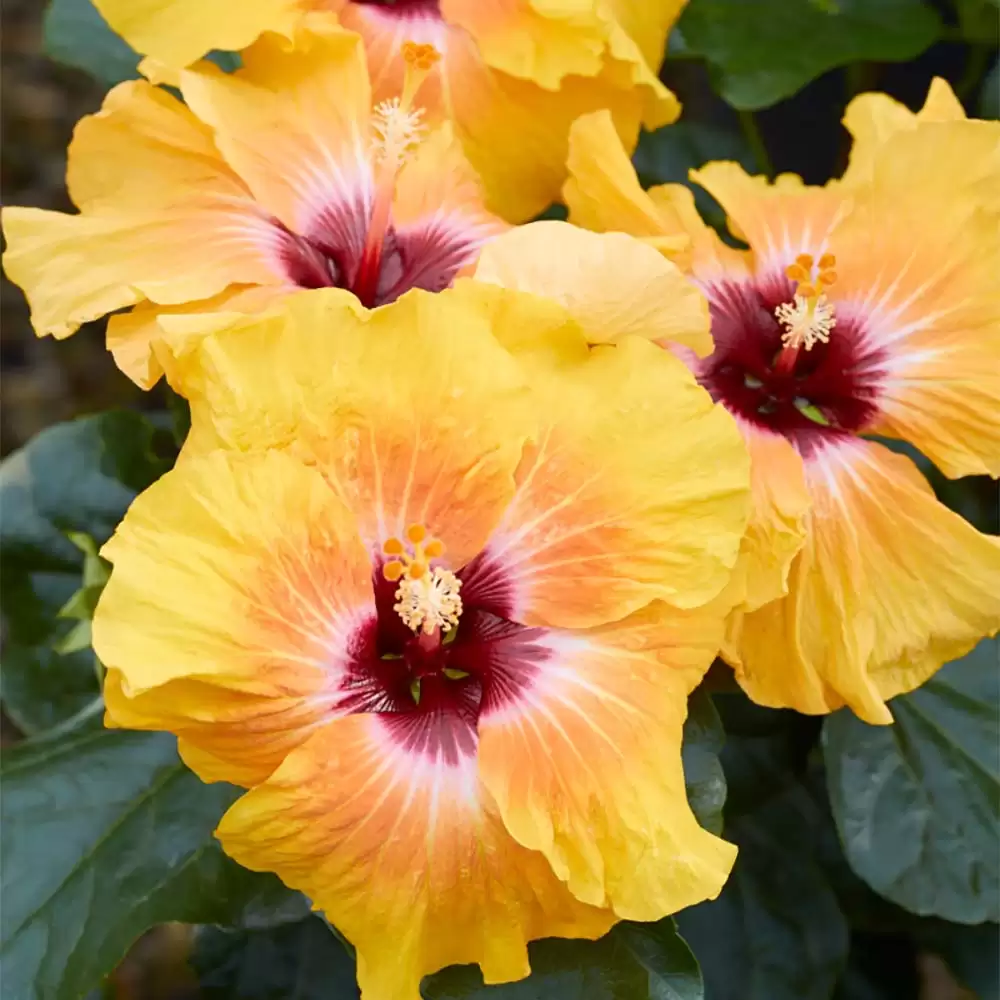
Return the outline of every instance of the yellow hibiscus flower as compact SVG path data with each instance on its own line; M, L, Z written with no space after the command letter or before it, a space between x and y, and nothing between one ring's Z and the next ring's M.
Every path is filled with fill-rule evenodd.
M508 227L484 208L480 185L447 123L429 133L422 124L418 88L437 60L432 48L404 44L409 77L395 99L375 106L359 37L336 26L328 17L315 16L299 25L294 48L276 35L265 35L244 53L244 69L228 76L206 62L181 72L177 82L186 103L147 81L125 82L110 92L101 111L80 121L69 151L68 186L79 215L15 207L3 211L6 274L26 291L37 334L67 337L85 322L133 305L108 321L108 345L120 367L141 386L149 387L163 373L152 346L160 334L155 320L163 311L259 310L298 289L337 286L352 290L367 307L391 301L411 287L439 290L474 259L485 241Z
M392 0L98 0L97 5L111 25L139 50L172 67L184 67L211 49L242 49L266 30L292 35L304 11L333 11L344 25L364 37L378 100L398 94L403 68L398 49L405 40L433 44L444 56L430 86L429 110L451 117L469 158L487 185L490 207L515 223L532 217L556 199L565 171L567 132L575 117L598 108L611 108L621 140L632 149L641 123L652 129L676 119L680 105L657 79L668 32L687 0Z
M700 828L686 801L680 751L687 697L718 651L725 616L718 601L738 552L749 505L749 460L737 426L674 357L635 335L592 350L569 309L535 296L469 283L437 295L416 291L370 312L342 290L322 290L295 297L265 317L237 317L177 360L193 402L193 434L177 467L136 500L104 552L114 567L94 620L94 647L106 667L109 724L176 732L185 761L206 780L228 780L252 788L222 819L218 835L232 857L304 891L356 947L364 1000L418 1000L419 978L448 964L478 962L489 984L528 975L527 940L548 936L597 938L619 919L653 920L719 893L732 864L735 849Z
M884 95L865 95L852 102L844 121L856 139L845 178L817 189L787 174L771 184L732 163L711 163L691 175L727 210L731 229L750 249L732 249L699 219L689 190L669 184L644 192L605 115L582 118L573 128L566 198L572 220L595 230L622 230L641 237L688 270L711 304L713 349L705 359L688 358L699 380L739 421L752 455L754 508L734 586L742 590L742 608L732 616L725 654L746 691L761 704L823 714L846 704L868 722L891 722L885 700L911 689L1000 626L1000 545L939 503L913 462L868 437L876 434L910 441L950 476L1000 472L1000 124L967 120L947 85L938 80L917 116Z

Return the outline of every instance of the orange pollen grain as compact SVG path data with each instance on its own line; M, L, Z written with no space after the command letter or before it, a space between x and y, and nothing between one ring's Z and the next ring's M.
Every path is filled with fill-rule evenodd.
M407 65L425 71L431 69L441 58L440 53L432 44L419 44L412 41L406 41L402 47L402 56Z

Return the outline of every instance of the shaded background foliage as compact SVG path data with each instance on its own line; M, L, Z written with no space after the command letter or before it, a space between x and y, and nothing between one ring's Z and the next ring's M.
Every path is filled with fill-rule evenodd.
M23 297L3 278L0 425L0 478L0 562L4 597L2 693L6 750L3 771L3 904L0 925L3 1000L99 1000L357 1000L351 951L304 899L271 877L250 874L223 856L210 832L237 789L199 783L181 764L169 735L106 732L100 728L99 667L88 647L88 619L106 571L95 553L135 495L171 465L181 433L162 388L142 394L114 369L98 322L62 344L33 337ZM532 946L533 977L510 987L485 988L476 968L451 969L424 981L425 1000L878 1000L1000 1000L997 922L1000 918L1000 766L998 645L986 642L915 693L893 701L894 728L869 727L845 711L824 720L758 708L738 693L726 668L714 668L692 700L683 753L690 798L701 823L740 845L739 861L722 896L653 926L623 924L596 945L542 941ZM850 145L838 121L852 95L878 88L917 108L935 74L949 80L970 113L997 118L1000 93L997 58L1000 0L692 0L672 38L662 76L685 102L682 123L643 138L634 160L645 184L686 180L687 170L710 159L734 159L760 174L793 171L818 184L842 172ZM3 203L67 209L64 151L76 119L97 108L108 85L133 74L135 57L98 19L85 0L3 0ZM985 478L950 482L912 451L944 501L985 531L998 532L997 486ZM700 192L699 207L718 223L719 208Z

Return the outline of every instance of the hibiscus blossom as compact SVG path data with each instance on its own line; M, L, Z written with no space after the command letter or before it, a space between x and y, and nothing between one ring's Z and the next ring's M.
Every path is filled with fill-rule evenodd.
M750 696L765 704L821 714L846 704L870 723L892 721L884 700L911 689L1000 627L1000 545L939 503L913 462L871 439L874 434L909 441L951 476L1000 472L1000 124L967 120L947 85L937 80L918 116L883 95L865 95L852 102L844 121L856 139L845 178L818 189L786 174L772 184L732 163L711 163L692 174L726 209L734 233L750 249L732 250L699 220L689 190L672 184L643 192L608 120L597 113L574 126L566 194L571 219L594 230L622 230L644 238L686 268L711 304L713 349L707 358L689 358L700 383L737 418L751 450L755 505L734 587L742 589L742 607L732 617L725 653Z
M26 291L38 335L70 336L81 324L123 307L136 307L109 320L107 340L120 368L146 388L163 373L154 348L161 337L156 317L171 307L188 312L257 310L298 289L334 286L349 289L368 307L392 301L409 288L442 289L505 224L485 210L479 183L447 124L429 132L419 102L420 86L438 59L435 49L412 43L402 45L408 75L393 99L374 104L360 39L319 15L300 23L292 48L280 36L266 35L244 53L244 68L229 76L207 62L180 73L177 83L187 105L148 81L125 82L111 91L101 112L80 121L69 152L68 188L81 213L74 215L24 208L5 209L2 220L9 247L3 259L8 276Z
M112 26L136 48L175 68L187 65L211 49L241 49L267 30L292 36L305 10L334 12L344 26L360 33L365 41L378 100L396 95L404 73L399 46L407 39L434 45L444 56L425 97L430 112L450 117L471 161L486 183L490 207L515 223L534 216L556 198L564 176L568 128L578 115L601 108L611 109L621 140L633 148L641 124L653 129L677 118L680 105L657 79L668 32L687 0L458 0L143 0L97 0L97 5Z
M115 566L94 620L94 647L107 669L108 723L176 732L185 761L206 780L230 780L252 789L224 816L217 834L232 857L304 891L357 948L359 980L365 1000L417 1000L420 977L448 964L478 962L488 983L528 975L527 940L547 936L598 938L618 919L653 920L719 893L735 850L699 827L686 800L680 752L686 698L711 663L722 637L724 608L718 601L738 552L749 504L748 459L739 431L678 360L635 335L592 350L570 310L534 296L466 282L437 296L417 291L372 312L341 290L322 290L293 298L264 318L240 317L178 358L178 375L193 402L193 432L176 467L136 500L104 552Z

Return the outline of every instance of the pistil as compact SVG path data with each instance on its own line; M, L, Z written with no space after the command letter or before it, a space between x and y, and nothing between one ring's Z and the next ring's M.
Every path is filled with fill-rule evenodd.
M772 365L777 374L791 374L802 349L809 352L816 343L827 343L836 324L835 310L824 292L836 282L835 257L831 254L825 254L819 259L815 275L812 255L802 254L785 271L786 275L797 284L793 301L780 304L775 310L775 316L785 329L782 335L782 348Z
M374 109L373 120L374 137L372 150L375 163L374 201L365 242L353 290L364 305L370 308L376 304L384 241L389 228L392 204L399 172L420 141L424 128L422 123L423 109L413 107L413 102L422 84L440 57L434 46L407 41L401 49L406 69L401 97L382 102Z

